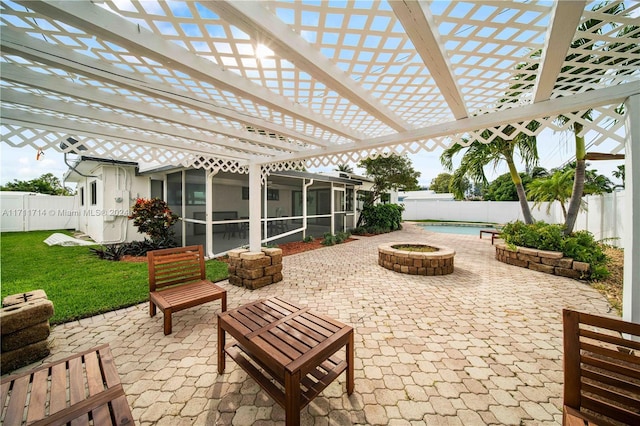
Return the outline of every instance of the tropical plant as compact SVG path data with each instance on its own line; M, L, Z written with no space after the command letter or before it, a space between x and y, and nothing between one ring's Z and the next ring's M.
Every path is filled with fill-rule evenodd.
M342 164L338 164L336 168L333 170L335 171L347 173L353 173L353 168L348 164L344 163Z
M388 156L380 156L376 158L369 158L359 162L358 167L365 169L365 175L373 179L373 185L367 196L363 201L365 206L372 205L381 198L383 194L391 190L413 191L419 189L418 180L420 176L420 172L414 170L410 159L405 156L401 156L396 154L391 154Z
M489 201L518 201L518 194L514 183L510 173L505 173L486 185L483 185L482 192L483 199ZM520 172L519 174L522 184L526 191L528 185L532 180L531 176L524 172Z
M377 234L383 232L389 232L401 229L402 213L404 209L403 205L393 204L380 204L365 206L364 207L361 213L362 226L365 228L367 233Z
M452 192L451 187L451 182L453 178L452 174L446 173L440 173L432 180L430 186L429 184L429 189L437 193L447 193ZM467 192L471 187L471 182L465 178L462 183L463 193L467 194Z
M580 121L574 121L570 128L574 132L576 164L571 200L570 198L564 229L567 235L573 231L577 217L585 187L586 153L585 137L583 133L584 127ZM619 49L619 43L615 43L610 46L604 48L604 52L611 51L611 55L601 55L600 51L594 51L594 56L587 53L597 48L590 38L583 37L575 40L570 47L579 52L568 56L564 62L571 64L593 62L595 58L599 64L605 62L613 66L619 63L622 59L614 57L613 52L617 53L615 49ZM605 2L594 6L593 11L604 9L604 13L616 15L624 13L625 7L623 2ZM602 25L602 21L594 18L585 21L579 26L578 31L589 31L597 27L597 33L610 32L615 29ZM567 65L561 72L575 75L594 74L586 66ZM637 26L626 26L619 30L616 38L622 36L639 37ZM592 109L582 114L580 118L588 121L592 120ZM558 121L564 125L570 120L564 116L559 116Z
M530 199L534 201L534 206L539 206L544 202L548 202L546 213L549 214L553 202L559 201L565 221L567 216L566 203L571 196L571 192L573 184L573 170L556 170L552 175L535 179L529 183L527 188Z
M459 167L454 172L450 187L455 196L460 198L464 198L464 179L468 178L474 182L486 184L487 180L484 170L485 165L492 163L496 168L501 161L506 161L511 178L515 186L525 222L532 223L533 219L526 197L525 189L520 176L516 168L514 156L517 150L527 168L537 165L538 157L536 137L523 132L516 133L516 128L509 125L501 132L506 135L513 136L508 140L497 135L490 143L485 143L475 140L468 146L456 144L444 151L440 158L442 164L449 171L453 171L453 158L459 153L464 151ZM539 126L538 121L532 121L525 127L533 133ZM485 140L490 140L492 136L491 130L484 130L481 135Z
M166 202L157 198L150 199L138 198L135 204L132 208L132 214L128 217L133 220L134 226L138 227L138 232L147 234L153 242L166 241L173 238L174 233L171 226L176 223L179 217L171 212Z
M526 224L520 221L505 224L501 231L501 236L507 244L523 247L562 252L565 256L581 262L589 263L591 267L590 279L600 279L606 277L609 273L606 267L607 259L602 246L596 241L591 233L587 231L579 231L566 235L564 231L564 226L559 224L550 224L540 221L530 224Z
M54 195L73 195L73 191L62 184L60 180L51 173L46 173L37 178L27 181L19 180L15 179L11 182L9 182L5 185L0 185L0 191L20 191Z
M614 186L614 190L616 188L623 188L624 190L625 184L625 165L618 165L616 170L612 171L612 175L616 178L621 180L622 183Z

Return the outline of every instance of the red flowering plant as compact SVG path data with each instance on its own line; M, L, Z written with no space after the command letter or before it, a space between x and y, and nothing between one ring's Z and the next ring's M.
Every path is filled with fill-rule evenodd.
M161 244L173 239L174 233L171 227L178 221L179 217L171 212L166 202L158 198L148 199L138 198L135 204L132 208L132 214L128 217L133 220L134 226L138 227L138 232L147 234L153 243Z

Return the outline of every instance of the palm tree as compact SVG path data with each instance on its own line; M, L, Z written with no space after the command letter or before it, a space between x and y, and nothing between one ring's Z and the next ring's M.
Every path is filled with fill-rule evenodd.
M567 214L566 203L570 198L573 184L573 169L568 170L557 170L550 176L538 178L529 183L527 188L529 196L534 202L534 206L538 206L543 202L548 202L546 213L549 214L553 202L558 201L562 207L563 217L566 221Z
M336 168L333 170L335 171L347 173L353 173L353 168L348 164L344 163L342 164L338 164Z
M453 173L453 177L451 181L451 188L456 198L464 196L463 183L466 177L477 183L488 184L484 170L484 166L491 163L496 167L502 161L506 162L517 192L525 223L533 223L534 220L528 204L524 187L520 176L515 165L514 154L517 149L527 169L537 165L538 157L536 137L523 133L518 133L510 141L497 137L490 143L484 144L477 140L473 141L468 147L456 144L444 151L440 158L442 164L449 172L453 170L453 157L465 149L460 165ZM533 120L527 125L527 129L535 132L540 124ZM505 134L510 135L515 132L515 127L507 126L504 131ZM488 129L481 134L484 139L490 139L491 133Z
M569 234L573 231L584 192L586 164L586 147L584 135L580 135L584 129L582 123L575 121L571 127L574 134L576 153L576 167L572 193L568 208L564 229L565 234ZM580 48L580 52L567 57L565 61L589 62L593 60L593 56L584 54L584 50L591 50L595 47L591 39L581 38L572 43L572 49ZM616 15L624 12L625 8L624 2L615 3L609 7L609 2L594 6L593 11L608 7L605 13ZM601 33L610 29L601 27L602 21L590 18L579 26L579 30L586 31L597 26L601 26L597 31ZM590 74L586 67L576 67L570 66L564 68L563 72L570 70L570 74L581 75ZM626 26L619 31L618 36L623 36L629 34L633 37L638 37L635 26ZM619 65L620 59L605 55L598 59L598 63L608 63L612 65ZM592 121L592 110L588 110L581 118ZM618 50L619 44L613 44L606 49L614 52ZM563 125L569 119L560 115L559 120Z

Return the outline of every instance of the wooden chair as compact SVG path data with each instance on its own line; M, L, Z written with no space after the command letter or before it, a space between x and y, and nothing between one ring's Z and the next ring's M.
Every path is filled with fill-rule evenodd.
M21 373L9 376L0 380L0 423L7 426L20 425L65 425L69 423L73 425L134 425L133 417L117 372L109 346L105 344L50 364L43 365Z
M564 392L563 425L640 425L640 325L612 318L593 315L564 308L563 313L564 337Z
M206 279L203 247L200 245L151 251L147 253L148 261L150 301L150 316L156 316L156 306L164 313L164 335L172 334L172 313L221 298L221 310L226 312L226 290Z

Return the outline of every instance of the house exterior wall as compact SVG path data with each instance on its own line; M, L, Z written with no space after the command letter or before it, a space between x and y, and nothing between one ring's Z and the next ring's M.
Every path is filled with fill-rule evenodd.
M134 241L143 239L144 235L138 233L132 222L127 218L137 197L148 198L150 193L150 178L145 176L135 176L135 167L104 165L98 165L91 173L92 177L83 177L78 182L76 198L78 209L78 220L77 229L88 235L95 241L102 244L109 244ZM95 204L92 199L92 183L96 184ZM82 191L84 191L84 204L82 204Z

